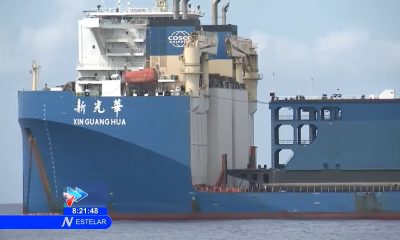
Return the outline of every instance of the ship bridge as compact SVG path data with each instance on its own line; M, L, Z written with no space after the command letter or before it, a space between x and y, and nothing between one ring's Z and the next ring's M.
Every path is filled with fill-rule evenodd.
M114 8L101 8L94 10L88 10L83 12L86 13L87 17L97 18L118 17L116 18L131 17L157 18L166 18L173 19L173 8L161 9L157 7L153 8L132 7L128 7L124 9ZM188 9L187 16L188 19L197 19L204 16L204 12L198 9Z
M152 8L133 6L128 2L123 4L118 0L116 7L110 8L99 5L96 8L85 11L86 17L79 21L79 57L76 69L79 71L79 77L86 77L109 76L116 73L122 75L122 71L133 70L133 71L140 70L146 67L163 66L162 60L152 58L152 56L169 55L178 56L182 51L182 45L175 42L180 41L190 33L196 30L200 24L199 18L204 16L204 12L200 10L199 6L193 7L185 1L180 2L182 3L181 9L178 5L179 1L174 1L173 7L169 7L166 1L156 1L156 6ZM178 71L168 74L179 75ZM159 49L167 49L160 53ZM173 38L171 41L167 38Z

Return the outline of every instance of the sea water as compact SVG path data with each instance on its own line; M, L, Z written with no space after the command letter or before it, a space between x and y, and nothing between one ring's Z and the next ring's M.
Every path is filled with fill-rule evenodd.
M0 240L37 239L45 240L62 239L84 239L93 240L102 239L106 240L113 239L119 240L130 239L141 239L148 240L152 239L191 240L216 239L226 240L237 239L258 239L267 240L271 239L288 240L308 240L312 239L321 240L334 240L338 239L345 240L373 240L377 239L382 240L400 240L400 221L340 220L314 220L310 221L288 220L229 220L227 221L190 221L168 222L148 222L126 221L114 221L112 227L107 230L31 230L27 231L17 230L0 230Z

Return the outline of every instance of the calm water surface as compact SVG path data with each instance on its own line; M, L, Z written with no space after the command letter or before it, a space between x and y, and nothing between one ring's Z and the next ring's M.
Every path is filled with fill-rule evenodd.
M0 230L0 239L4 240L8 239L12 240L23 239L41 239L45 240L56 239L88 239L92 240L101 239L115 239L119 240L128 239L167 239L176 240L181 239L188 240L219 239L223 240L238 239L261 239L266 240L271 239L288 240L303 239L334 240L339 239L348 240L355 239L370 240L374 239L385 240L400 240L400 221L332 221L324 220L320 221L276 220L230 220L228 221L197 221L175 222L147 222L125 221L114 221L112 227L107 230L45 230L24 231L18 230Z

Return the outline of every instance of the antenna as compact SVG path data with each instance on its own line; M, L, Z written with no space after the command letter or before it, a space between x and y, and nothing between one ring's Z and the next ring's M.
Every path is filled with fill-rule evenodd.
M311 81L311 96L315 95L313 94L314 86L314 79L311 75L310 79Z
M272 81L271 86L272 84L271 88L271 92L274 92L274 88L275 76L275 72L272 72Z

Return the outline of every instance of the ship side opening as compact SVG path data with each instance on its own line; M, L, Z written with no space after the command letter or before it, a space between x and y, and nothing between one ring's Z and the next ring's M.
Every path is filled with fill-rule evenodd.
M317 120L318 112L316 108L310 107L300 107L298 110L299 121L300 120L308 120L312 121L313 120Z
M282 107L275 110L277 111L276 120L294 120L294 109L290 107Z
M297 136L298 136L297 143L303 145L307 145L312 143L316 138L318 134L318 130L316 126L312 124L302 124L298 126L297 131L298 131Z
M294 129L292 125L285 124L277 126L277 134L275 140L276 143L280 145L289 145L294 144Z
M275 167L278 168L283 168L293 159L294 155L294 151L291 149L280 149L276 151L275 152Z
M332 121L336 120L340 120L342 116L342 110L338 107L324 107L320 109L321 120L332 120Z

